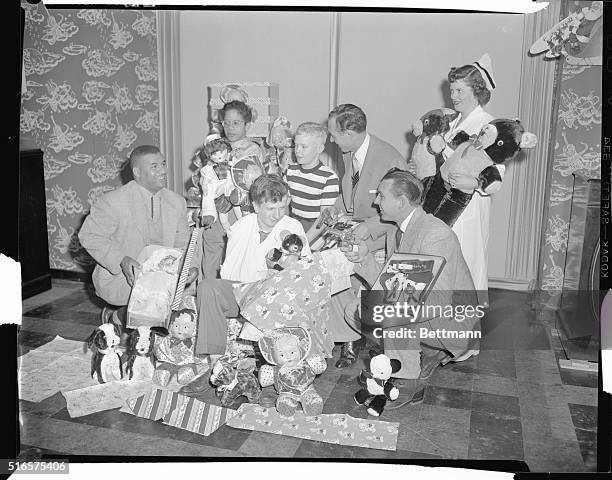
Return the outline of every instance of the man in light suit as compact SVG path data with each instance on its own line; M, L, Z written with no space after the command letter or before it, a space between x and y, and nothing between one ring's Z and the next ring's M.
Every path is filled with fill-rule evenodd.
M369 220L360 227L358 251L346 250L347 259L356 263L355 273L363 278L369 285L373 285L381 271L381 266L374 258L372 251L385 245L388 259L396 251L409 253L440 256L446 258L446 263L424 305L453 306L455 312L459 312L458 306L471 306L474 310L472 315L461 318L459 314L451 318L436 317L419 315L412 324L410 319L395 317L385 318L381 324L384 332L398 331L405 326L419 333L414 339L392 338L386 333L383 343L385 354L402 362L402 369L394 376L405 379L428 378L438 365L467 358L470 354L474 341L469 338L442 338L438 335L434 338L418 336L422 327L431 332L479 332L481 314L476 310L477 302L473 283L455 234L446 224L433 216L424 212L420 206L422 193L422 183L408 171L392 170L384 176L377 189L375 204L378 208L381 220L395 224L391 228Z
M131 153L129 160L134 180L101 197L92 207L79 233L79 241L97 263L92 275L92 280L97 294L111 306L120 307L113 315L112 322L125 325L125 312L136 272L141 266L136 259L143 248L148 245L159 245L169 247L186 248L189 238L186 203L184 198L166 188L167 174L165 159L156 146L143 145L135 148ZM102 310L103 323L108 321L113 308ZM197 269L191 269L188 282L193 281L197 275Z
M341 104L328 114L328 127L331 141L337 144L343 154L344 173L341 182L341 192L334 206L329 208L329 212L335 220L339 214L349 214L355 219L361 220L372 217L377 217L377 212L373 204L375 191L382 177L393 167L407 169L407 162L394 147L367 131L367 118L362 109L352 104ZM340 358L336 364L337 368L344 368L355 362L361 348L366 344L358 330L349 327L346 322L334 324L331 334L334 341L343 343ZM330 306L332 316L344 318L346 307L354 296L350 289L333 296ZM359 288L355 284L354 289Z

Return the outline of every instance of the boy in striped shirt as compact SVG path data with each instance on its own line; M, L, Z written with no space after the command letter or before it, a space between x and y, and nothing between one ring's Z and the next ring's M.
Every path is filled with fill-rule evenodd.
M327 129L322 125L312 122L307 122L301 124L296 130L294 140L295 153L297 164L292 164L288 166L286 177L290 192L291 200L291 216L301 222L307 235L324 208L334 205L339 193L340 183L337 175L320 161L320 156L324 149L327 136Z

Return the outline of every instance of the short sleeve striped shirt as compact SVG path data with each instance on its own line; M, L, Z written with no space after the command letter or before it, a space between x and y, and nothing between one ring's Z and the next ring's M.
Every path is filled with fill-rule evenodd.
M317 219L323 208L334 205L339 193L339 180L333 170L319 162L317 166L311 169L304 169L298 164L292 164L288 166L286 178L288 183L291 197L291 216L297 219L303 224L309 225Z

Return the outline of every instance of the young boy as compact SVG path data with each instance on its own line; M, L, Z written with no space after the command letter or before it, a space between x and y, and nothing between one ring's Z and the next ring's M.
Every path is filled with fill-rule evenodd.
M321 162L320 157L323 152L327 135L327 131L325 127L319 124L311 122L307 122L300 125L295 132L294 142L297 164L289 165L287 171L287 182L289 186L291 198L291 216L299 220L307 233L313 227L315 222L321 214L323 209L334 204L339 194L339 179L332 169L326 166Z

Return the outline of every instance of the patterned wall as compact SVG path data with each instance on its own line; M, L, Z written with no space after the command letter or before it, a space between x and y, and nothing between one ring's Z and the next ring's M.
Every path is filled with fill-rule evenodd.
M93 261L78 241L77 233L92 204L102 195L125 182L125 163L131 149L140 144L159 144L159 106L157 82L158 75L155 13L149 11L86 9L46 9L42 3L32 5L25 2L21 3L26 13L24 37L24 66L27 91L22 95L21 136L31 145L43 150L50 260L51 268L81 272L91 270Z
M559 305L561 290L563 285L569 230L573 188L573 173L578 173L587 178L600 178L601 154L601 125L602 109L601 98L602 88L601 81L602 75L601 66L591 65L570 65L562 55L557 61L561 62L561 77L556 90L558 109L556 113L556 135L554 139L550 188L547 193L548 201L548 212L544 229L544 240L540 257L541 279L540 287L544 291L546 306L556 309ZM564 13L591 4L591 2L566 2L567 7Z

